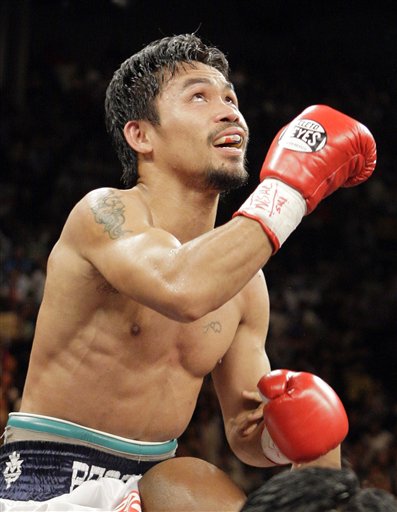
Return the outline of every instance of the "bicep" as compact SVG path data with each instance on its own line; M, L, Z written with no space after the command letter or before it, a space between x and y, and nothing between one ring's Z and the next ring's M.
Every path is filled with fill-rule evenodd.
M93 192L86 196L71 212L61 236L63 244L70 247L105 279L117 291L146 306L166 314L171 300L175 300L178 292L178 279L175 270L175 253L181 246L180 242L171 234L161 229L152 227L148 219L143 205L135 201L128 201L122 196L106 189ZM170 282L173 286L171 290Z
M133 232L116 239L106 239L106 235L99 236L96 244L87 247L85 253L87 258L112 287L136 301L157 310L162 308L162 302L167 303L170 292L177 293L177 282L173 279L174 290L169 289L169 274L172 270L172 266L174 258L174 253L180 245L177 239L163 230L154 228L149 228L138 232Z
M215 369L212 374L214 385L221 407L224 418L226 419L237 416L242 411L250 406L244 402L243 391L257 391L257 384L262 375L270 371L270 365L269 360L265 351L263 339L257 339L252 336L245 337L243 333L238 335L245 340L235 340L233 347Z

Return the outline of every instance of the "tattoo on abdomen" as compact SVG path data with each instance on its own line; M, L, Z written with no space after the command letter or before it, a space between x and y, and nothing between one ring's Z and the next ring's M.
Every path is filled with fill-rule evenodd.
M125 230L122 227L125 221L124 211L125 213L125 206L118 195L115 194L114 191L110 191L109 193L98 200L96 206L91 208L96 222L104 225L104 231L107 232L111 239L116 239L131 231Z

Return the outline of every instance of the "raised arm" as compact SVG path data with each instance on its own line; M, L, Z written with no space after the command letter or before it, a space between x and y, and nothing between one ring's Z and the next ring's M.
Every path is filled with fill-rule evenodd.
M147 206L131 191L117 192L110 190L98 191L88 196L73 213L64 234L78 250L80 255L92 264L114 288L137 301L175 320L190 322L221 306L242 289L298 225L304 215L311 212L321 200L342 186L352 186L366 180L373 172L376 162L376 147L372 136L365 127L350 117L325 106L315 106L307 109L290 124L274 141L265 160L261 173L262 182L237 212L236 217L222 226L183 243L172 234L155 226Z
M247 218L237 218L184 244L169 232L152 226L149 212L143 203L132 194L108 189L101 189L90 194L77 205L70 217L62 235L62 242L71 246L101 274L112 287L136 301L168 317L182 322L194 320L221 306L235 295L267 261L272 252L271 244L258 223Z

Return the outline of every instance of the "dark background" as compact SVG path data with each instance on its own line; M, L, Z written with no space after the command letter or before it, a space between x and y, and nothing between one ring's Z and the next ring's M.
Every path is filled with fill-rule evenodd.
M225 223L257 183L261 163L275 133L309 104L324 103L345 112L369 126L378 144L378 166L371 180L358 188L342 190L325 201L302 224L265 269L271 297L271 326L268 341L268 350L273 366L312 371L326 379L340 394L348 410L351 427L345 448L346 459L359 474L363 482L397 492L396 465L397 401L395 397L397 281L395 267L397 250L396 179L395 171L397 19L392 2L378 2L365 5L361 2L258 1L120 1L3 0L0 7L1 153L0 231L2 275L0 293L2 320L0 335L3 376L2 425L9 410L16 410L23 385L48 252L56 240L69 210L87 191L100 186L121 186L119 165L106 135L103 120L104 90L118 64L149 42L162 36L196 31L205 41L221 48L228 56L241 108L252 130L248 155L251 174L249 185L222 200L217 223ZM271 472L258 472L237 463L224 446L217 408L209 380L205 385L193 422L181 443L181 452L204 456L220 465L249 490ZM212 420L212 430L202 433Z

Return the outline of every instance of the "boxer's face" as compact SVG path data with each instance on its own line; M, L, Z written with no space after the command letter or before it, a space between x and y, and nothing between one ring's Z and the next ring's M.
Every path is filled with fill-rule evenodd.
M156 101L160 119L160 125L151 127L151 140L153 147L153 161L160 170L166 168L178 174L186 183L203 189L226 190L240 186L246 181L245 156L248 139L248 127L238 107L237 98L232 86L217 69L196 62L194 68L187 65L179 70L164 86Z

